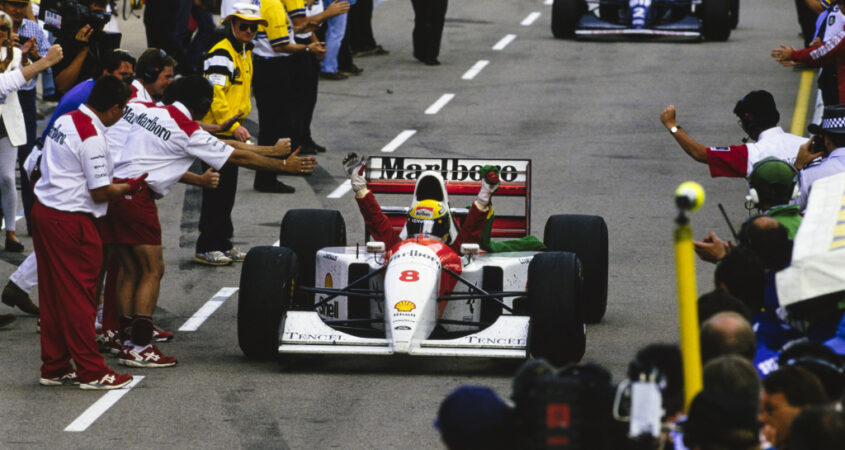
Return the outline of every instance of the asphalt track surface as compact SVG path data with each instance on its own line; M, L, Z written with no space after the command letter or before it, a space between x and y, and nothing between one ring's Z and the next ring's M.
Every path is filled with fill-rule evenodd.
M387 0L375 8L374 21L377 40L391 51L390 55L355 59L365 74L343 82L322 82L314 129L315 140L329 148L313 176L284 179L298 189L295 195L260 194L252 190L252 174L242 169L234 216L237 245L243 249L277 242L280 219L289 208L331 208L345 215L350 243L363 241L363 224L350 193L338 198L327 198L344 180L340 162L347 150L375 155L405 130L417 131L393 149L394 155L531 158L534 163L532 232L540 237L548 215L563 213L599 214L606 219L610 232L609 311L601 324L589 326L586 359L609 367L618 381L636 350L649 342L677 342L677 316L672 235L674 208L671 194L680 182L696 179L707 189L707 201L691 222L698 238L713 228L723 237L729 234L716 206L722 202L737 225L747 213L742 206L743 180L710 180L705 166L688 159L657 119L666 104L677 105L679 122L695 138L709 145L737 144L742 134L731 111L737 99L753 88L774 92L784 128L789 129L800 74L771 62L768 51L779 43L800 44L793 3L788 0L744 0L739 27L726 43L580 42L554 40L549 29L551 8L541 0L450 1L439 67L425 67L411 58L412 8L405 0ZM484 360L328 357L280 368L275 362L254 363L243 358L236 339L237 294L225 296L239 284L240 266L213 268L192 263L201 192L180 185L160 203L166 267L156 319L163 328L177 331L212 297L219 308L193 331L183 331L160 348L180 359L174 368L127 371L145 377L120 398L78 389L38 387L39 341L33 318L23 316L0 333L0 448L56 448L441 448L433 423L440 400L460 384L484 384L508 397L514 366ZM144 43L140 19L121 24L125 47L139 55ZM712 266L697 264L699 293L712 287ZM0 267L2 279L11 274L19 260L8 255ZM435 115L423 113L445 94L455 94ZM461 79L479 60L490 62L470 80ZM498 51L492 48L510 33L517 36ZM96 401L100 415L82 416ZM106 362L123 371L111 355ZM83 431L65 431L72 424ZM28 251L32 240L23 236Z

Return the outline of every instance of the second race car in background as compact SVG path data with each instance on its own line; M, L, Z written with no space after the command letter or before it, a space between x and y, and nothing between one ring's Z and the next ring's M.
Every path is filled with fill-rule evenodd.
M622 36L663 37L701 39L716 41L726 41L738 22L739 0L554 0L551 24L553 35L558 38L580 38L606 36Z

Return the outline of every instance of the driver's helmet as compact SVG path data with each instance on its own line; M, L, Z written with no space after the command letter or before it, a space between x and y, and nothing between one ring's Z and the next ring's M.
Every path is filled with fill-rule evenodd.
M448 242L450 237L451 217L450 213L445 203L434 200L428 199L419 202L411 208L408 214L406 225L407 236L410 237L421 235L430 236L439 239L444 242Z

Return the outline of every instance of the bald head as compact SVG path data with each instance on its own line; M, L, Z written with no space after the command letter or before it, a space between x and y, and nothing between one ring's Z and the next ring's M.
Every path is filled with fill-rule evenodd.
M734 312L721 312L711 317L703 323L700 332L702 361L705 363L714 358L722 355L735 354L743 357L749 360L753 360L756 347L756 342L753 330L750 323L742 316Z

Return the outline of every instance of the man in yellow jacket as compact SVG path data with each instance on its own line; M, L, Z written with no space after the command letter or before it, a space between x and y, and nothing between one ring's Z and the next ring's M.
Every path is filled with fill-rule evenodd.
M235 3L232 12L223 19L227 35L210 49L204 60L203 73L213 86L214 96L210 110L203 120L208 123L219 124L239 113L245 118L251 110L251 87L253 74L252 51L252 41L256 34L259 24L266 26L268 22L261 18L259 7L248 3ZM200 233L196 246L195 262L212 265L225 265L235 261L243 261L245 253L233 247L231 240L233 233L231 215L237 187L238 167L227 163L219 170L220 178L217 189L204 189L199 226ZM250 132L237 120L230 128L216 135L222 139L244 142L251 138Z

